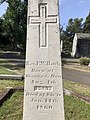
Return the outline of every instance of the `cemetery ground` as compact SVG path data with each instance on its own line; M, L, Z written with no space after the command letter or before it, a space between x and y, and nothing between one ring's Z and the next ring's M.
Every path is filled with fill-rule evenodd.
M62 58L64 68L66 68L72 70L76 70L86 72L90 72L90 67L89 67L86 65L80 65L80 59L79 58L75 59L77 58Z
M90 120L90 88L89 86L83 85L75 82L67 81L66 80L63 82L64 88L64 89L69 90L72 94L72 92L75 94L68 95L64 95L65 111L65 120ZM19 90L15 92L10 96L6 99L0 107L0 120L22 120L23 108L23 91L19 91ZM20 60L0 59L0 74L24 74L24 67L23 62L18 61ZM0 80L0 93L1 93L8 87L15 87L13 88L19 87L23 87L24 83L24 81L18 80ZM88 99L83 99L83 98L87 98ZM85 70L84 68L83 70Z

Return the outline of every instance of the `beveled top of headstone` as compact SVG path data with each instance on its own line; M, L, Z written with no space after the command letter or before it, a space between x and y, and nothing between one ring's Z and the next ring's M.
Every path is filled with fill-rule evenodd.
M63 99L62 80L61 58L60 45L60 35L59 26L58 7L58 0L29 0L28 8L28 12L27 39L26 60L25 79L24 98L24 109L23 120L64 120L64 114Z

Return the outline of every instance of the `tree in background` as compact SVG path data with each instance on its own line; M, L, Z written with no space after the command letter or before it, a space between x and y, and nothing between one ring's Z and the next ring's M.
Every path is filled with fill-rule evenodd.
M3 21L0 17L0 43L1 45L3 38L4 40L3 35L3 24L2 26Z
M3 19L4 18L0 18L0 50L3 46L3 49L5 45L6 46L9 42L7 38L5 37L4 32ZM6 41L6 39L7 39L7 40Z
M90 33L90 11L89 14L86 18L85 23L84 21L83 32L86 33Z
M13 49L17 49L18 46L23 48L25 51L26 35L26 29L27 13L27 0L6 0L7 4L8 2L8 7L6 12L3 16L3 35L6 39L4 40L8 41L8 44L9 42L11 48Z
M72 19L69 19L67 27L66 25L66 30L62 30L61 35L61 39L63 40L64 46L65 51L71 51L72 45L73 40L75 33L81 33L83 29L83 25L82 21L83 23L83 18L78 19L80 18L74 18L76 19L70 18Z
M6 44L9 44L11 49L17 49L18 46L23 48L24 52L25 51L26 41L26 32L27 10L27 0L0 0L0 3L6 2L8 3L8 7L6 13L2 16L4 17L0 19L0 43L5 44L6 47ZM88 16L87 16L85 21L83 25L83 18L74 18L76 19L71 18L69 19L68 24L65 31L62 26L61 30L61 40L63 40L64 46L64 50L69 51L71 51L72 45L73 40L75 33L80 33L85 32L85 33L89 32L90 34L90 11Z

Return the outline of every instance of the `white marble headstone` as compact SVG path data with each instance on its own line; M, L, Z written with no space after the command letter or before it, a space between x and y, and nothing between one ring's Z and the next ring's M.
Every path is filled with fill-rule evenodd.
M58 0L28 0L28 13L27 32L27 40L26 59L25 79L24 96L24 105L23 116L23 120L64 120L64 112L63 97L62 78L61 60L60 41L59 21L58 4Z

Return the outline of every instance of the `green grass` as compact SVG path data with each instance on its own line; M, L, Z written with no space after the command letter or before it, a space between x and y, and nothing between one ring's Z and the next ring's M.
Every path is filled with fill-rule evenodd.
M24 81L11 80L0 80L0 91L1 91L5 89L7 88L5 87L20 87L21 86L22 87L24 83L22 82Z
M65 99L65 120L90 120L90 104L80 100L74 97L70 96L66 96L64 97ZM0 107L0 120L22 120L23 112L23 92L17 92L13 94L11 98L6 101L3 105L3 106Z
M7 61L8 60L3 59L0 59L0 74L16 74L14 72L9 70L7 66L11 65L12 64Z
M22 113L23 109L22 111L23 106L22 108L23 104L23 92L17 92L13 94L12 97L5 102L4 102L3 106L0 107L0 120L22 120L23 112Z
M70 90L74 92L79 93L82 95L89 96L90 98L90 87L85 85L80 84L76 82L66 81L64 81L64 88Z
M85 102L73 97L69 96L65 96L65 117L66 119L64 120L90 120L90 104Z
M16 74L12 71L9 71L7 68L0 66L0 74Z
M64 104L65 108L65 120L90 120L90 103L88 103L79 99L75 97L65 95L64 97L65 105ZM23 92L17 92L13 94L10 99L7 99L0 108L0 120L22 120L23 112ZM68 81L64 81L64 88L86 96L90 96L90 87L83 85L82 85L78 83ZM7 88L5 87L19 87L24 85L23 81L9 80L0 80L0 91L1 91L5 89ZM8 68L3 67L9 65L8 62L7 62L3 60L1 61L0 59L0 62L2 66L0 66L0 74L13 74L13 72L9 71L9 70L6 69ZM21 73L25 74L24 73L24 67L23 69L21 68L17 68L18 71L22 70L21 71ZM12 65L9 67L11 68L11 66L12 66L12 71L14 70L13 69L16 70L15 66L16 68L17 66Z
M25 72L24 73L25 68L23 67L18 66L13 63L12 63L9 61L4 59L0 59L0 74L20 74L20 73L24 74Z

